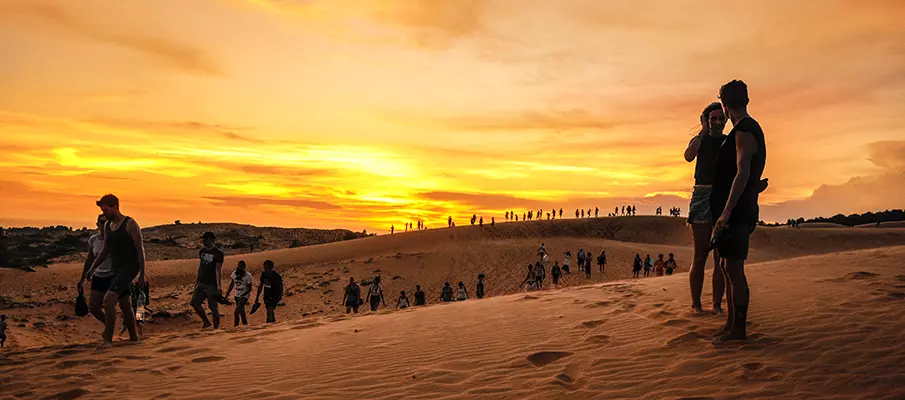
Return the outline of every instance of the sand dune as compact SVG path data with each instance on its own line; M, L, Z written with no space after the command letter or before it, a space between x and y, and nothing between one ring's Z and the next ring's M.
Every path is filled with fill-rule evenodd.
M228 257L223 275L230 273L239 259L246 259L257 277L264 259L273 259L286 280L285 307L278 308L280 320L317 316L335 316L341 313L342 287L350 275L363 280L382 274L388 304L392 307L399 290L413 291L416 284L422 285L430 302L437 302L443 282L464 281L472 292L478 272L487 274L487 295L496 296L518 292L528 263L536 261L535 251L542 241L557 261L567 248L574 253L581 247L596 254L606 248L610 262L605 275L594 272L590 280L576 274L564 278L564 287L614 281L631 277L630 262L635 254L675 253L682 272L687 272L691 260L690 235L683 222L678 218L632 217L499 224L493 227L463 227L374 237L344 242ZM34 273L12 270L0 270L0 290L4 312L10 315L13 332L7 345L14 347L28 347L97 339L99 326L92 318L72 318L72 300L81 265L54 265ZM831 252L905 244L905 230L893 229L874 230L858 229L795 229L783 227L757 229L752 242L752 261L767 261ZM200 322L187 307L197 268L197 260L149 262L148 272L152 286L152 309L160 313L147 328L149 334L173 333L196 329ZM220 309L228 324L232 321L231 306ZM263 323L263 312L250 317L253 324Z
M900 399L905 397L905 344L901 332L905 331L905 278L899 261L905 256L905 246L813 256L762 263L749 268L753 297L750 319L750 340L744 344L714 346L707 337L723 322L720 317L688 314L686 275L596 284L399 311L387 311L363 317L314 316L276 324L234 330L151 335L142 344L97 351L89 343L9 351L0 356L0 393L9 398L153 398L292 399L299 398L438 399L492 398L497 399L724 399L747 398L796 399Z

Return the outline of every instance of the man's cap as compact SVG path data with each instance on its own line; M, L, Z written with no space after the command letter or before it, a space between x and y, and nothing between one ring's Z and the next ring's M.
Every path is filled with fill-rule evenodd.
M110 206L119 206L119 200L115 195L111 194L106 194L99 200L96 203L97 206L105 205Z
M208 239L206 238L214 239L216 238L215 234L213 232L207 231L209 232L205 232L201 237L203 239Z

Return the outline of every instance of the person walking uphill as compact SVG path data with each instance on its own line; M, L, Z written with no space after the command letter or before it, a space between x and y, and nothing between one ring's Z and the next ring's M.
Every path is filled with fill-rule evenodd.
M739 80L734 80L720 87L720 98L725 112L733 123L733 127L720 148L716 164L716 174L710 199L711 210L715 221L713 234L728 283L727 297L729 305L726 325L714 334L716 342L746 340L746 325L750 294L744 268L749 248L749 240L759 220L758 198L763 186L761 179L765 166L767 152L764 133L757 121L748 114L747 107L749 101L746 83Z
M211 323L207 317L202 304L206 301L210 309L214 329L219 329L220 323L220 317L218 303L221 293L221 281L222 265L224 261L224 253L214 245L215 234L211 232L205 232L201 238L203 242L203 246L199 252L200 261L193 296L191 302L192 307L201 319L203 323L202 329L211 327Z
M116 320L116 306L118 302L123 314L123 318L129 332L130 341L137 342L139 338L130 294L132 281L137 277L140 284L145 285L145 262L142 233L138 223L133 219L121 213L119 199L114 195L108 194L99 199L96 203L103 213L107 221L105 225L105 237L103 249L97 256L86 274L87 279L91 279L99 267L110 256L113 273L109 287L103 297L104 308L105 328L103 334L103 347L110 347L112 343Z
M236 290L234 299L236 306L234 313L234 326L237 327L241 321L242 325L247 325L247 317L245 309L249 299L253 286L253 277L247 270L246 261L240 260L235 271L231 275L231 281L225 296L227 299L234 288Z
M267 315L266 320L267 323L276 323L275 310L282 298L283 294L283 283L282 276L275 271L273 261L269 260L265 260L263 264L264 268L259 280L260 281L257 292L255 304L256 307L253 307L252 314L260 304L260 300L263 289L264 297L264 303Z
M377 276L374 280L369 287L366 301L369 305L372 312L377 311L381 303L385 308L386 305L382 289L381 283L381 277Z
M355 281L354 277L349 277L349 284L344 289L343 303L346 309L347 314L353 311L357 314L360 306L364 303L361 297L361 290L359 286Z

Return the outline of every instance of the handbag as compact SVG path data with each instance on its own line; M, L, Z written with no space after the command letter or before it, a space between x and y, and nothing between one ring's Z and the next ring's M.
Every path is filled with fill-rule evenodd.
M89 312L89 308L86 301L83 289L80 285L78 288L78 295L75 301L75 314L80 317L86 316Z

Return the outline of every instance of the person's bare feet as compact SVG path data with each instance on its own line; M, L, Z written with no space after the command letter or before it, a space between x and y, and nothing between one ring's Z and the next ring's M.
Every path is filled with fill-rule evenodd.
M98 350L102 350L107 349L113 347L113 342L104 341L98 348Z
M717 331L711 336L714 338L718 338L728 334L731 330L731 326L727 321L727 324L725 325Z
M692 306L692 313L695 314L705 314L705 312L701 306Z
M715 344L731 342L743 342L747 340L746 332L742 331L741 332L737 331L731 331L725 334L713 338L713 343Z
M201 328L202 330L207 329L212 327L212 324L210 322L205 322Z
M724 313L723 309L719 306L714 306L712 310L712 314L717 315L721 315Z

